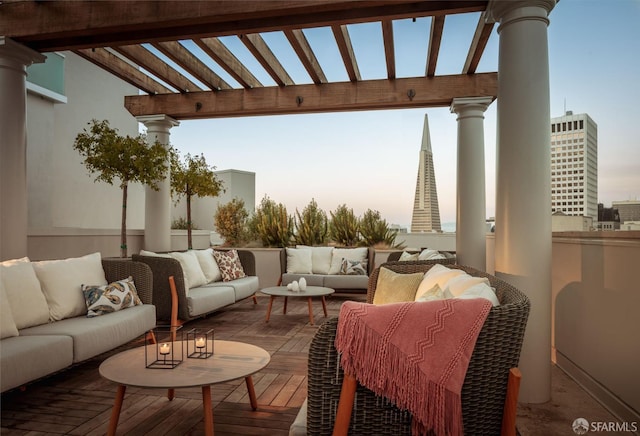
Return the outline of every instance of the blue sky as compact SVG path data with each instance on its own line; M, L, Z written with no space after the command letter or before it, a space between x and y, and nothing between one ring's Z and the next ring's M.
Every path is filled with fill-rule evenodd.
M445 108L258 117L187 121L171 131L171 143L184 153L204 154L208 162L220 169L238 169L256 172L256 204L265 195L286 205L290 213L305 207L313 197L327 213L344 203L360 215L368 208L378 210L388 222L410 225L424 115L428 114L442 222L455 221L456 171L456 116ZM561 0L550 14L549 43L551 99L551 116L562 116L565 107L575 113L588 113L598 125L599 201L607 205L616 200L640 199L640 137L637 126L640 122L640 0ZM430 19L394 21L397 77L424 75ZM477 20L477 13L447 18L436 74L457 74L461 71ZM387 77L380 24L348 26L363 80ZM304 32L330 81L347 81L347 75L328 28ZM487 216L493 216L495 211L496 102L485 112L485 140ZM295 83L311 82L282 33L262 34L268 45L280 58ZM252 71L264 85L274 85L273 81L249 54L243 44L234 37L221 39ZM495 28L477 71L497 71L498 53L498 36ZM234 87L236 82L211 62L212 67Z

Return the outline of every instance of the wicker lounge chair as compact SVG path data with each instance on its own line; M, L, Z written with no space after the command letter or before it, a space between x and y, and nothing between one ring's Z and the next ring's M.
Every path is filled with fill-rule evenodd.
M448 267L461 269L474 276L486 276L495 289L501 305L492 309L480 333L470 362L462 389L462 405L464 432L470 435L500 435L510 369L517 367L530 306L528 297L507 283L492 276L468 267L450 265ZM332 318L320 326L310 346L308 371L307 435L329 435L333 431L344 372L339 366L339 358L334 346L337 318ZM361 435L411 435L411 417L408 412L400 410L384 398L378 396L358 384L348 434ZM433 264L426 261L411 262L391 262L380 265L400 273L426 272ZM370 277L367 301L372 303L376 288L379 267Z

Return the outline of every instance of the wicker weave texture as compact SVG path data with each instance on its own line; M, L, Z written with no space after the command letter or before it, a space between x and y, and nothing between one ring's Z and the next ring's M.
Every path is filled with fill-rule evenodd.
M102 259L102 264L106 278L109 283L132 276L135 284L138 295L144 304L153 304L153 281L152 272L149 266L140 262L134 262L128 259Z
M509 369L518 366L523 337L530 308L530 301L522 292L500 279L472 268L452 264L448 267L461 269L474 276L488 277L502 305L492 308L478 337L469 365L462 389L462 404L464 431L466 435L495 435L500 433ZM343 375L334 345L337 318L332 318L319 327L310 347L308 369L308 406L307 429L309 435L329 435L332 431ZM349 434L360 435L410 435L410 415L405 411L401 411L362 386L358 386ZM399 273L425 272L434 265L425 261L415 262L392 262L381 265ZM374 294L379 270L375 270L370 279L371 301Z

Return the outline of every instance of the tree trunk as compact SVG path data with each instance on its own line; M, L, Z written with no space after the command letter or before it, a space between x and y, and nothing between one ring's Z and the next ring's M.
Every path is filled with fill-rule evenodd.
M188 192L186 195L187 215L187 221L188 243L188 248L190 251L193 247L192 246L192 232L191 211L191 196Z
M122 207L121 230L121 244L120 248L121 248L120 252L121 258L127 258L127 231L126 226L127 204L127 196L128 184L124 183L122 187L122 191L123 195L122 200Z

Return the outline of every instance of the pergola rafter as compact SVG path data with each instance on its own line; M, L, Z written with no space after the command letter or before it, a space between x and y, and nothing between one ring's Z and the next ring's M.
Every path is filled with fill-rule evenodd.
M495 74L474 74L494 25L484 18L488 0L286 0L270 0L231 2L223 0L199 1L135 1L15 2L10 0L0 3L0 28L6 29L5 35L38 51L71 50L148 94L128 96L125 105L133 115L168 114L179 120L212 117L443 106L449 106L455 97L497 97L497 78ZM397 78L393 20L431 16L431 24L424 77ZM461 76L437 76L436 69L446 15L481 12ZM362 77L348 30L348 24L380 23L387 74L385 80L368 80ZM312 27L329 29L334 38L348 77L348 83L329 80L304 31ZM296 83L279 58L266 43L263 33L276 31L283 34L311 79L312 84ZM235 53L221 40L223 36L238 37L277 86L266 86L258 78L260 72L252 72L245 54ZM222 69L236 81L231 84L218 74ZM434 83L447 85L441 91L434 88Z

